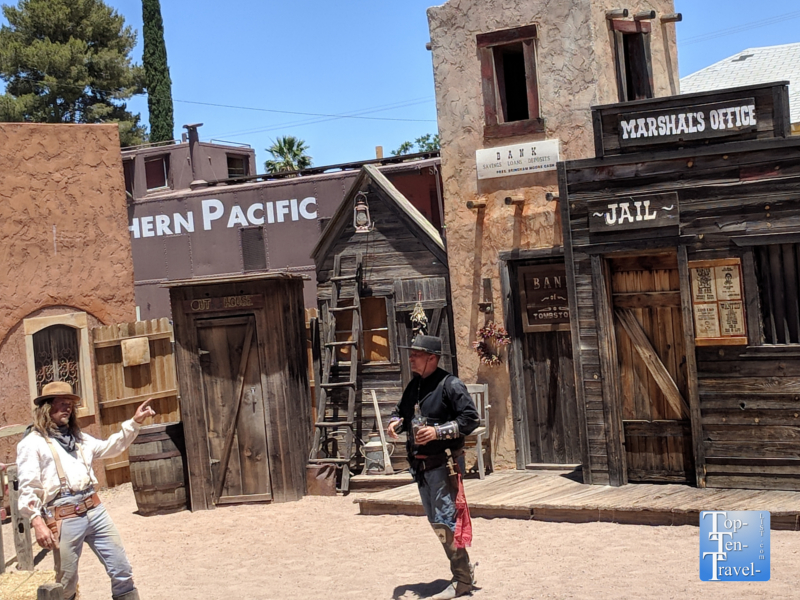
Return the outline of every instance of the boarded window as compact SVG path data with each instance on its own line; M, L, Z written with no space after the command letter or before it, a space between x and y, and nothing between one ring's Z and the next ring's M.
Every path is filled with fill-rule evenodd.
M249 164L248 157L243 155L238 155L228 154L227 157L228 178L241 177L249 175L248 168Z
M484 133L487 138L538 132L544 131L540 118L536 64L536 25L531 25L513 29L477 35L477 42L481 61L482 81L484 101L485 127Z
M264 231L263 227L248 227L240 229L240 237L243 268L243 272L267 270L267 262L266 247L264 241Z
M362 320L364 340L364 347L363 354L365 362L391 362L391 356L389 346L388 320L385 297L366 297L361 299Z
M54 325L33 334L33 344L37 394L41 393L43 386L54 381L63 381L71 384L75 393L81 396L80 357L78 335L78 330L64 325Z
M761 312L765 343L770 344L800 344L800 306L798 306L798 285L800 281L800 244L773 244L765 246L755 247L756 269L761 302Z
M169 154L145 159L145 168L147 191L151 190L168 187L169 175Z
M650 45L650 23L643 21L633 21L614 20L610 22L614 35L617 77L620 102L653 98L653 82Z

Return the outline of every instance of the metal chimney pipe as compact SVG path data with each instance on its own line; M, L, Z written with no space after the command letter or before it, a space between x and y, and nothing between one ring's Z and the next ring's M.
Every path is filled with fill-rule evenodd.
M199 138L198 129L204 123L197 123L193 124L187 124L182 127L188 130L189 156L193 180L190 185L191 190L197 187L203 187L207 186L207 181L202 178L202 170L203 172L201 157L199 150Z

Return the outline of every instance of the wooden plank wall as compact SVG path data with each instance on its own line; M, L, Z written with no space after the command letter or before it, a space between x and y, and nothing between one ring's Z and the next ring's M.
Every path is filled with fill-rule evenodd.
M592 483L608 483L611 463L621 459L613 455L614 435L608 417L615 409L600 360L599 345L610 343L610 336L599 335L598 306L603 306L597 293L604 287L592 269L592 257L601 266L604 256L619 252L644 253L683 246L689 261L737 257L742 259L748 326L749 346L705 347L696 349L697 379L689 382L690 409L700 420L694 435L695 455L700 457L698 479L710 487L800 490L800 345L764 345L762 333L757 271L751 246L773 243L797 243L800 239L800 140L749 142L704 149L693 156L687 152L633 155L626 159L574 161L562 168L561 209L568 247L567 259L577 316L573 332L580 336L574 342L580 389L578 398L586 418ZM661 229L657 236L647 232L625 232L606 237L589 233L587 202L640 193L678 191L680 204L680 228ZM693 331L688 332L687 348L694 349Z
M156 397L152 405L157 414L153 419L154 423L180 422L181 418L174 358L172 346L173 334L172 326L167 318L143 321L98 327L92 330L102 435L106 438L119 430L122 422L132 417L137 406L149 397ZM150 363L146 365L123 367L120 342L125 338L150 336ZM108 485L113 486L130 481L127 451L120 456L104 461Z

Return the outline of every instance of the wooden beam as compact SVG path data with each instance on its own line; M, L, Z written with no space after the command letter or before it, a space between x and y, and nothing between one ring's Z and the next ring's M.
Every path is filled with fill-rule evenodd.
M697 361L696 357L692 305L692 294L689 276L688 259L687 251L685 246L679 246L677 255L680 287L682 302L681 308L683 325L684 341L684 347L687 371L687 383L689 400L692 436L695 465L696 480L698 488L706 488L706 480L705 449L703 443L703 431L701 419L698 384Z
M633 309L667 308L681 307L680 291L665 291L663 292L648 292L614 293L614 308Z
M93 342L96 349L116 346L120 346L122 340L141 337L146 337L151 341L162 339L166 339L173 340L173 332L169 332L147 333L146 334L125 336L116 339Z
M64 591L63 586L59 583L47 583L38 587L36 600L64 600Z
M512 292L512 278L511 267L507 261L503 260L500 264L501 294L506 329L511 340L508 352L513 431L514 431L516 465L517 469L523 470L530 461L530 445L526 396L526 392L524 382L522 344L521 334L518 330L516 317L517 311L515 299L517 295Z
M19 513L19 494L18 469L16 465L12 465L7 468L8 478L8 484L11 515L11 522L13 530L13 536L16 552L18 567L21 570L33 571L34 567L31 537L30 524L29 519L22 517Z
M100 402L101 408L109 408L128 405L142 402L148 399L158 399L177 396L179 391L176 389L169 389L165 390L144 394Z
M606 439L609 482L613 486L621 486L627 484L627 465L621 416L621 397L618 356L613 312L611 306L610 284L608 271L602 256L592 255L591 260L593 294L597 321L597 333L603 396L604 420Z
M570 314L571 342L572 346L574 379L576 394L577 412L579 424L579 436L582 467L583 483L591 485L593 481L593 476L591 468L586 411L583 364L583 360L580 343L579 316L577 301L576 269L570 224L570 211L566 167L566 163L562 162L557 165L559 185L559 206L561 214L562 234L568 290L568 303ZM521 350L518 356L522 360Z
M673 379L661 360L631 309L617 308L614 313L623 326L637 352L673 410L684 417L688 418L690 414L689 407Z

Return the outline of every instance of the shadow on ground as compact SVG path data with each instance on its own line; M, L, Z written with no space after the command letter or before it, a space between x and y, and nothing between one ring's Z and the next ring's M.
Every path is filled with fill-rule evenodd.
M395 588L392 596L393 600L398 600L404 598L407 592L412 592L416 598L427 598L444 590L450 582L450 580L440 579L431 582L406 585L399 586Z

